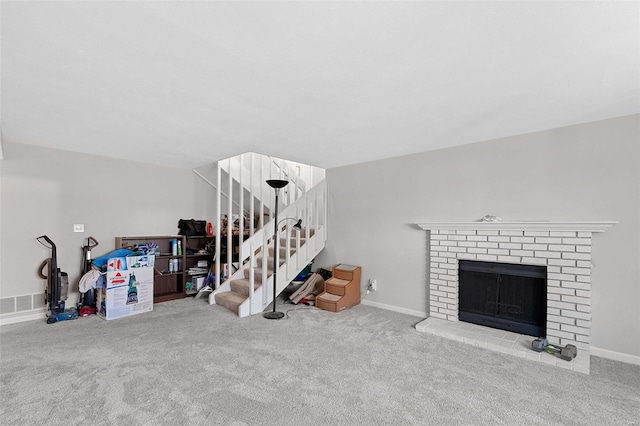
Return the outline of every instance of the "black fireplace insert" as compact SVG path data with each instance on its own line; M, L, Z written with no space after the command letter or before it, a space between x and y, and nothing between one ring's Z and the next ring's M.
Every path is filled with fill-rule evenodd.
M546 282L547 272L545 266L459 260L459 320L490 327L538 337L546 337L546 310L547 288Z

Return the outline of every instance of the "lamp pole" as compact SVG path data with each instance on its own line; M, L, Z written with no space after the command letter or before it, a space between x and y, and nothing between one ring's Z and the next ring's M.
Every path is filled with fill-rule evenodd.
M276 296L277 298L276 289L277 280L278 258L279 253L278 246L278 200L279 190L287 185L289 181L283 180L268 180L265 182L275 190L275 202L274 233L274 246L273 269L273 308L272 312L265 312L262 317L269 319L280 319L284 317L284 313L276 311Z

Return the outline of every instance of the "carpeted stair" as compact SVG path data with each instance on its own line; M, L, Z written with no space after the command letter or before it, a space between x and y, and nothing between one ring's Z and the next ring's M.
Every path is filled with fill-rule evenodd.
M218 293L214 295L216 304L226 308L238 315L240 305L249 297L250 287L249 275L250 273L250 268L247 264L243 269L244 275L244 279L233 279L230 283L231 291ZM254 268L254 291L260 288L262 284L262 266L264 259L263 255L256 256L256 262L258 266ZM274 252L273 245L268 247L267 268L267 280L273 273ZM286 239L280 239L279 246L279 263L281 267L286 262ZM292 237L290 244L290 255L295 254L296 250L294 247L296 243L296 239ZM302 247L305 242L306 232L302 231L300 238L300 246ZM308 235L313 236L314 232L312 230Z

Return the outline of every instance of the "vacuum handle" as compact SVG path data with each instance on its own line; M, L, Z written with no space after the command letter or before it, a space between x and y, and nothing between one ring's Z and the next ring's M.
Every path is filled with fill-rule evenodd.
M51 256L48 260L50 273L48 279L52 277L57 280L57 277L54 277L58 269L57 262L57 255L56 246L52 240L46 235L41 236L36 239L44 246L51 249ZM50 247L44 244L43 240L50 244Z
M51 246L47 248L51 248L55 251L56 247L53 241L46 235L41 235L43 236L37 237L37 239L40 243L46 247L48 247L40 240L43 239Z
M99 245L98 241L93 237L89 236L87 240L87 245L83 247L84 258L83 273L87 272L91 267L91 253L92 249Z
M90 236L89 236L87 241L87 245L89 248L93 248L99 245L99 243L94 237Z

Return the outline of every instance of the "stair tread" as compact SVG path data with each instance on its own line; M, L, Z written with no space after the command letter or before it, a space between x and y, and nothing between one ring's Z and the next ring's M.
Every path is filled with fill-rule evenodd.
M270 258L269 256L267 266L268 271L272 271L273 269L273 264L274 260L271 256ZM282 257L279 257L279 263L281 267L286 261L286 259ZM262 258L261 260L260 258L257 263L258 263L260 267L262 266L263 262Z
M254 267L254 280L257 282L261 282L262 278L262 268L258 267ZM245 268L244 271L244 275L246 280L249 280L250 276L250 268ZM267 278L271 276L272 275L269 270L268 268L267 270Z
M351 280L346 280L340 279L333 277L332 277L326 281L329 284L339 286L345 286L351 282Z
M335 295L330 293L326 293L326 292L318 296L317 297L317 298L331 302L335 302L339 300L345 296L341 295Z
M281 247L286 246L286 238L281 238L279 241L279 246ZM296 239L291 239L290 242L290 247L295 248L296 244ZM305 239L301 239L300 242L300 246L303 246L305 243ZM272 244L268 247L272 248Z
M230 285L235 292L236 289L232 287L239 287L243 290L249 291L250 283L248 279L233 279ZM258 289L261 285L262 284L258 282L254 282L254 290Z
M247 297L238 293L231 291L227 291L229 292L224 292L216 294L216 300L219 296L220 299L224 299L228 300L232 302L236 302L241 303L245 301Z
M247 287L250 283L248 278L240 278L236 279L233 279L231 282L232 284L235 283L239 285L247 285Z
M286 247L279 247L280 257L282 257L286 255ZM295 254L296 250L296 248L294 247L290 247L290 255L291 255ZM272 249L274 248L269 248L269 257L273 257L274 250Z
M227 292L217 293L215 296L215 300L216 304L225 308L233 312L238 315L240 306L247 298L246 296L236 293L232 291Z

